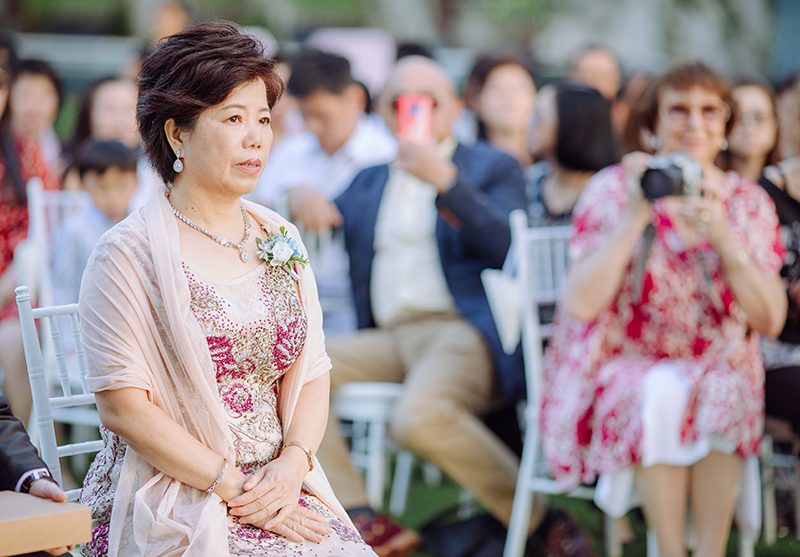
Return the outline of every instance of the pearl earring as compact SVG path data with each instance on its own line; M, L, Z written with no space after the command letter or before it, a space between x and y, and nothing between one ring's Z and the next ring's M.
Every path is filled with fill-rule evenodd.
M183 162L181 160L181 151L179 148L176 153L176 159L173 164L173 169L176 173L180 173L184 168Z
M724 151L728 149L729 145L726 139L725 138L721 138L719 142L719 146L722 151Z

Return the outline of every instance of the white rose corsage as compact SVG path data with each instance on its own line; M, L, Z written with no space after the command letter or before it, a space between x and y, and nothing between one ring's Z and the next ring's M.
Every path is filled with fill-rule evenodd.
M258 257L262 259L268 264L273 267L282 267L291 275L294 280L299 281L299 277L294 270L294 265L297 264L304 268L309 264L309 260L300 249L297 241L293 238L289 237L285 227L281 225L279 234L272 234L267 227L262 226L262 230L272 235L266 240L256 237L258 253Z

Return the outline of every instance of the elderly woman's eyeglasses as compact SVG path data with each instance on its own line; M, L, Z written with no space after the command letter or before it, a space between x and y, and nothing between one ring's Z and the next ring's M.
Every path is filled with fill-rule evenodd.
M730 108L724 104L707 104L700 107L681 104L675 104L659 108L659 116L665 121L675 124L686 124L688 121L693 110L699 110L704 121L709 124L713 124L728 121L731 115Z

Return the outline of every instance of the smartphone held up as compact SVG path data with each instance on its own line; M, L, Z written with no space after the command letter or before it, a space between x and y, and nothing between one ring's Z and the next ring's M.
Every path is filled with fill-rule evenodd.
M433 119L434 99L428 94L401 94L395 100L395 104L397 127L397 136L399 140L420 145L430 145L434 144L433 133Z

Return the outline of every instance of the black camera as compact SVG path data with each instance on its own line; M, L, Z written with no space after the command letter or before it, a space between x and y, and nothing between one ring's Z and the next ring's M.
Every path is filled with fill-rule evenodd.
M665 157L654 157L650 166L644 173L640 182L644 197L651 201L667 196L692 196L699 197L701 192L702 173L702 165L683 153L675 153Z

